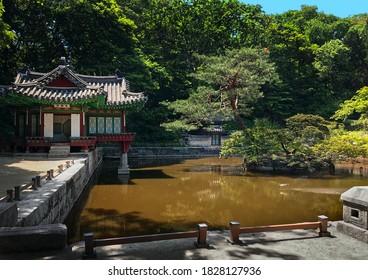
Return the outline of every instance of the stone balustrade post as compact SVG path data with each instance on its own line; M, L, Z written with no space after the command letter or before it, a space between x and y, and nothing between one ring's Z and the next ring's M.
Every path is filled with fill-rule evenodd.
M5 192L7 192L7 196L8 196L7 202L13 202L13 191L14 190L10 189Z
M41 186L41 176L37 175L36 178L36 186L37 188Z
M48 170L47 173L46 180L51 180L51 170Z
M20 195L20 186L15 186L14 189L14 200L20 201L21 200Z
M35 176L33 179L32 177L32 189L35 190L37 189L37 184Z

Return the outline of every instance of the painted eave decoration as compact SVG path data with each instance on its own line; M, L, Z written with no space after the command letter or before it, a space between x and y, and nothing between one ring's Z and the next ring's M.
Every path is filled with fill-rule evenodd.
M139 93L131 92L129 88L129 82L122 76L120 71L117 70L115 75L111 76L97 76L77 74L70 65L67 65L65 58L62 58L58 67L47 73L43 73L31 71L27 68L20 70L17 75L14 84L8 91L8 95L13 97L18 96L26 99L30 102L34 102L45 105L61 104L82 105L90 105L88 106L104 109L137 109L143 106L148 98L141 92Z

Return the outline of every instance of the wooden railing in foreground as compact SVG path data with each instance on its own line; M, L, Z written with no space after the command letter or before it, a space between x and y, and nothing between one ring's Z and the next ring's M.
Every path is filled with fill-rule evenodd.
M97 255L94 248L102 246L116 245L134 243L146 242L167 240L189 238L197 238L197 241L194 243L196 247L201 248L208 247L207 238L207 233L208 225L201 223L203 224L198 224L198 230L194 231L183 232L169 233L150 235L135 236L127 237L123 237L103 239L94 239L93 233L85 233L84 236L85 246L85 250L83 258L86 259L96 258Z
M241 228L239 222L230 222L230 243L242 243L239 238L239 234L256 233L274 231L288 230L303 229L314 229L319 230L319 236L322 237L326 236L330 236L330 234L327 230L328 220L328 216L320 215L317 222L308 222L289 224L273 225L265 226L245 227Z

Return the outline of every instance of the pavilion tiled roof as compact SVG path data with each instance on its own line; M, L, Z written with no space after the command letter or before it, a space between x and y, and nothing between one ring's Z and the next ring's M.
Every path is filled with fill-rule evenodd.
M20 95L45 102L56 103L71 103L100 97L105 98L105 106L121 107L139 102L145 102L147 97L142 93L135 93L130 91L128 81L117 71L115 76L97 76L77 74L70 65L61 64L50 72L46 73L35 72L28 69L24 69L18 72L12 91Z

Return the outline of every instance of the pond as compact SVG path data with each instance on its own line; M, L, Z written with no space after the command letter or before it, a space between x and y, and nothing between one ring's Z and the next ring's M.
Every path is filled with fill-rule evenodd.
M227 229L230 221L238 221L241 226L253 226L312 221L316 221L318 215L326 215L331 220L342 220L342 203L339 195L351 187L368 184L368 177L359 175L341 174L319 178L309 178L305 176L288 176L269 173L244 173L240 167L241 159L237 158L225 159L207 158L203 159L182 159L162 161L155 160L131 161L131 179L119 178L117 174L118 161L105 160L98 172L97 178L88 191L85 200L81 202L66 223L70 229L70 242L82 240L84 232L94 232L95 237L100 238L195 230L198 223L206 223L210 230L219 229Z

